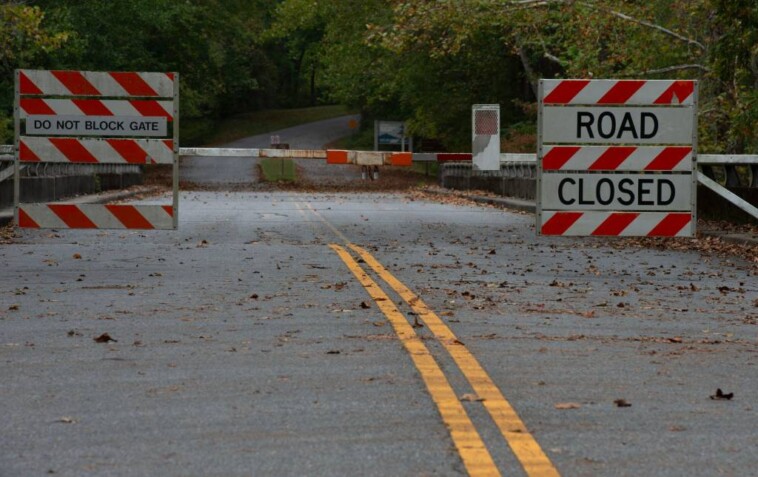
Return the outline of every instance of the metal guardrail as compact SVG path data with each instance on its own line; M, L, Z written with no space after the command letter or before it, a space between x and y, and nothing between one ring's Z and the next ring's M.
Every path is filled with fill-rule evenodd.
M748 188L758 188L758 155L725 155L703 154L698 156L697 162L700 169L697 174L698 182L704 186L710 189L753 217L758 219L758 208L738 196L725 187L739 187L741 183L736 168L738 166L747 166L750 171ZM474 171L471 162L452 162L441 164L440 172L444 178L449 176L468 177L486 177L532 179L536 178L536 154L515 154L503 153L501 157L501 166L500 171ZM723 167L725 171L725 186L714 180L712 170L708 170L714 167Z
M277 158L326 159L326 150L275 149L253 148L180 148L179 155L182 156L207 157L254 157Z
M139 165L125 164L92 164L52 163L47 162L43 163L25 163L21 165L21 172L23 177L37 177L60 176L102 174L138 173L140 171ZM1 182L14 176L14 169L12 163L15 159L12 145L0 145L0 164L7 163L5 168L0 167L0 182Z
M729 187L740 186L740 181L736 166L748 166L750 173L749 187L758 189L758 155L726 155L702 154L698 157L698 182L709 188L752 216L758 219L758 209L736 195L714 180L711 167L725 167L725 185ZM532 179L536 177L536 154L524 153L505 153L500 155L500 171L473 171L471 162L449 162L441 164L441 175L462 175L472 177L495 177ZM271 149L257 148L180 148L179 155L185 157L256 157L322 159L326 159L326 150ZM138 165L93 164L83 170L81 165L77 165L77 174L135 172L139 170ZM28 165L25 170L25 175L68 174L67 164L45 164ZM0 145L0 161L13 161L13 145ZM0 171L0 182L13 175L12 166ZM422 161L423 155L418 155Z

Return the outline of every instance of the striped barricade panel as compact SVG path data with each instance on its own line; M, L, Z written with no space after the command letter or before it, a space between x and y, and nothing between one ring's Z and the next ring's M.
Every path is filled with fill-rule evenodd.
M349 151L345 150L327 150L327 164L349 164Z
M409 152L401 152L399 153L392 153L390 157L390 165L395 166L411 166L413 161L413 154Z
M111 100L89 99L57 99L35 98L20 98L20 119L26 119L30 116L51 116L55 115L66 116L114 116L137 117L164 117L169 121L173 121L173 102L164 100Z
M172 205L129 205L77 204L56 203L52 204L19 204L19 227L26 228L115 229L161 229L166 230L174 228L173 213Z
M692 146L653 147L643 146L545 146L542 167L544 171L576 170L581 171L673 171L690 172L692 167Z
M668 80L588 80L569 79L565 80L543 80L544 88L544 96L543 103L547 105L689 105L694 104L694 95L695 81L689 80L672 81Z
M473 156L471 153L437 153L437 162L461 161L471 161Z
M174 160L173 141L168 139L110 139L76 138L30 137L21 137L19 145L19 153L21 162L59 162L82 163L106 163L117 164L121 163L136 164L172 164Z
M594 211L590 212L574 211L542 211L541 235L576 236L637 236L660 237L683 237L690 236L690 228L693 216L687 212L604 212Z
M381 152L367 151L354 151L354 163L358 165L373 166L379 166L384 165L385 161L385 153Z
M45 70L20 70L20 95L84 96L123 97L172 97L174 93L174 75L170 73L128 72L104 72Z

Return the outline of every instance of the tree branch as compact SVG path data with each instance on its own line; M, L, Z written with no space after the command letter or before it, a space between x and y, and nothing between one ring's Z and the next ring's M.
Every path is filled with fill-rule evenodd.
M648 70L636 73L626 74L622 76L626 77L630 77L656 74L693 69L697 69L706 72L710 72L710 69L702 65L698 64L683 64L681 65L677 65L656 69Z
M607 7L584 1L578 1L576 3L591 9L604 12L620 19L650 28L696 47L703 51L707 50L705 45L693 39L684 36L660 25L630 16ZM571 0L518 0L505 3L507 7L512 7L505 11L539 8L544 7L554 4L564 4L575 3Z
M623 13L615 11L610 8L596 5L588 2L577 2L591 9L602 11L621 19L635 23L655 30L670 36L686 43L697 47L703 51L707 50L706 49L705 45L695 40L679 34L671 30L650 22L632 17Z

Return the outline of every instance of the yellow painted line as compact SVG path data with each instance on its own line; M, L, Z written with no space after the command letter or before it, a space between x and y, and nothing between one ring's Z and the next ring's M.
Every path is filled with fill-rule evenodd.
M448 429L469 476L499 476L500 473L482 439L438 364L404 316L380 287L358 264L352 256L342 247L335 244L329 245L339 256L372 298L390 322L419 372Z
M470 383L477 396L484 399L482 403L489 412L503 436L528 475L535 477L544 477L559 476L558 472L513 408L471 352L457 338L449 327L414 293L395 277L365 249L353 244L348 245L388 284L409 304L423 322L447 350Z
M308 203L304 205L318 218L334 233L347 244L351 243L344 234L343 234L334 226L329 222L317 211Z

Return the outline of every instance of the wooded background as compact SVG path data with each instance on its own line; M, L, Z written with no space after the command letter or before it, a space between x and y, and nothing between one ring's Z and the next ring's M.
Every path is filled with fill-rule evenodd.
M277 0L128 0L10 0L0 6L0 145L12 142L13 69L28 68L124 71L178 71L181 76L181 117L213 119L261 109L342 103L363 113L365 118L407 120L411 132L436 148L465 151L470 149L470 106L476 103L501 104L504 149L514 152L533 151L536 119L535 90L538 78L632 78L700 80L699 124L701 153L758 153L758 3L754 0L515 0Z

